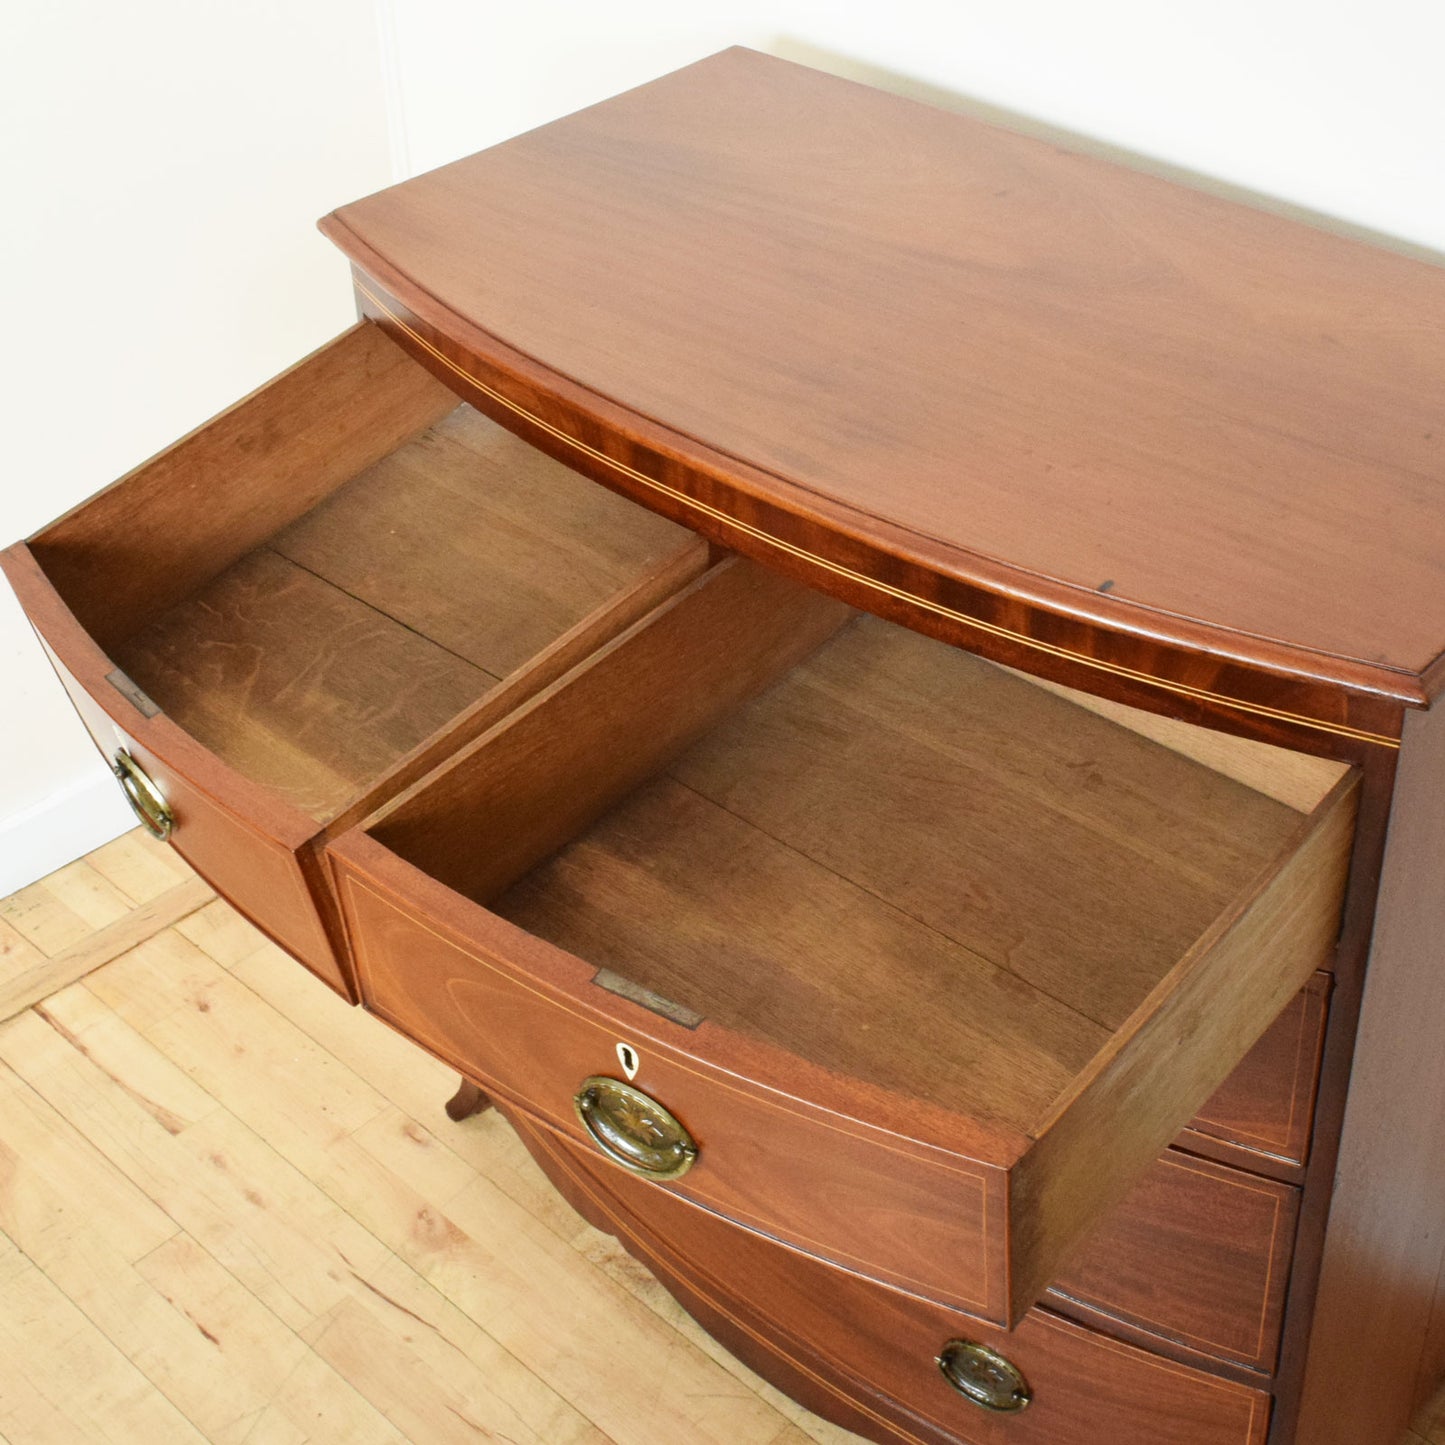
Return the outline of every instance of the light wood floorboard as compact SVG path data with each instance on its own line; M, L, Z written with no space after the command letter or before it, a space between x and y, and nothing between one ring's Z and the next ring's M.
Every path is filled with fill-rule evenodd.
M493 1440L519 1445L709 1445L844 1445L855 1438L815 1418L762 1382L708 1338L614 1241L589 1228L557 1197L510 1130L491 1112L455 1126L442 1110L456 1083L449 1071L315 981L195 879L171 852L134 833L0 903L0 1064L0 1438L10 1445L219 1442L223 1445L448 1445Z
M0 902L0 1020L11 1017L205 906L216 895L174 852L137 829Z
M0 903L0 1441L11 1445L187 1445L469 1445L488 1439L511 1445L844 1445L855 1440L777 1393L710 1340L622 1248L572 1214L495 1112L453 1125L441 1110L456 1081L449 1071L315 981L208 890L173 853L134 832ZM1445 1445L1443 1390L1400 1445Z

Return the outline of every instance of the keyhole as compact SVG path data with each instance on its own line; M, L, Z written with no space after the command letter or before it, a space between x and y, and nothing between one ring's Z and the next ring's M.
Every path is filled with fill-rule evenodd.
M616 1052L621 1066L626 1078L630 1081L635 1078L640 1067L640 1059L635 1049L628 1044L619 1042L616 1046Z

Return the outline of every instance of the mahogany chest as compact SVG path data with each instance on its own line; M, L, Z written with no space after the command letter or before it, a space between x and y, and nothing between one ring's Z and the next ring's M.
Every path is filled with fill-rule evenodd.
M1086 1445L1392 1445L1445 1362L1434 1296L1445 1241L1444 732L1433 707L1445 668L1445 276L1431 266L751 52L735 50L335 212L321 226L353 263L359 325L1 559L60 676L140 818L301 963L463 1075L454 1113L496 1102L567 1199L636 1254L719 1340L809 1407L877 1442Z

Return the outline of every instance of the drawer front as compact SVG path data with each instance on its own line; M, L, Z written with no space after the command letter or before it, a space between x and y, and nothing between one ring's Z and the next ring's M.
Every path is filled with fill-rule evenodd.
M1298 1210L1298 1191L1293 1187L1169 1150L1153 1165L1090 1238L1055 1281L1048 1298L1066 1314L1080 1305L1193 1350L1268 1373L1276 1362Z
M162 716L148 716L101 671L108 663L85 637L52 624L40 632L43 644L74 706L108 764L122 747L134 758L162 795L173 817L170 841L193 868L255 924L341 994L355 1001L351 982L322 923L301 862L314 827L309 820L259 795ZM38 618L29 598L23 598L33 620Z
M1002 1332L945 1308L848 1273L739 1229L676 1196L642 1187L534 1121L518 1115L512 1121L543 1168L593 1223L620 1238L707 1326L758 1370L820 1412L874 1440L989 1445L1107 1445L1147 1441L1151 1445L1256 1445L1266 1437L1269 1395L1102 1336L1043 1309L1032 1309L1014 1331ZM1032 1400L1018 1413L994 1413L964 1398L949 1385L935 1361L954 1339L982 1345L1002 1355L1023 1376Z
M1321 970L1288 1006L1190 1124L1187 1134L1217 1140L1253 1155L1301 1166L1307 1162L1324 1040L1332 975Z
M576 990L550 986L544 966L523 970L543 949L535 940L423 878L402 895L354 875L332 852L363 1004L504 1101L524 1106L590 1149L573 1100L590 1075L624 1076L618 1044L636 1050L636 1085L676 1114L701 1147L697 1164L675 1183L643 1182L644 1188L681 1193L751 1227L847 1265L930 1292L981 1313L998 1308L1003 1247L988 1227L1001 1214L997 1174L782 1096L702 1062L686 1045L710 1027L675 1025L589 981ZM468 911L479 927L493 929L491 949L471 935L465 943L436 926L435 912L450 904Z

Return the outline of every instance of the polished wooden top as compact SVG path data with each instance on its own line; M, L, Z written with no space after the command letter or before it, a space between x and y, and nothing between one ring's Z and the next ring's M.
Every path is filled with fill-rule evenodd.
M1436 688L1431 664L1445 649L1445 270L751 51L736 49L337 211L322 227L405 309L455 370L478 358L527 383L505 405L574 432L590 416L586 450L615 457L640 437L656 464L633 459L608 480L649 502L643 474L665 475L708 516L740 519L746 546L785 536L784 549L877 588L886 613L930 576L953 588L945 612L986 616L1008 635L1045 635L1035 613L1068 623L1067 656L1105 655L1124 638L1137 673L1145 644L1369 697L1419 703ZM1242 697L1249 688L1210 681L1188 661L1168 663L1177 681ZM551 394L568 400L567 422L545 409Z

